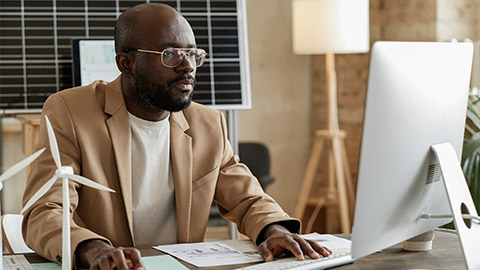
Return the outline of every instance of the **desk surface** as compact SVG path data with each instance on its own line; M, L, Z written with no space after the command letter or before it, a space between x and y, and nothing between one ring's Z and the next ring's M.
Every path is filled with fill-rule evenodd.
M382 251L357 260L353 264L335 268L336 269L346 270L355 269L428 269L466 269L463 253L456 231L436 230L434 236L433 247L431 251L425 252L415 252L403 251L401 243L386 249Z
M450 270L455 269L466 269L465 263L463 258L463 254L458 237L455 231L436 230L435 233L432 250L427 252L412 252L404 251L401 244L398 244L382 251L357 260L352 264L342 266L335 268L340 270L363 269L381 270L388 269L446 269ZM140 248L142 256L152 256L165 254L150 247L146 248ZM25 255L30 262L39 262L46 261L34 253ZM245 265L233 265L229 266L210 267L207 269L234 269ZM181 260L180 262L190 269L196 269L198 268Z

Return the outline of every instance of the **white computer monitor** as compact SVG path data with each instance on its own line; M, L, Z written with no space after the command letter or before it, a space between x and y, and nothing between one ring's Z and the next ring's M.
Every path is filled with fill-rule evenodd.
M116 55L114 47L114 40L100 39L72 39L72 56L73 62L72 66L73 78L73 86L87 85L96 80L113 81L120 73L116 65L115 57Z
M413 42L376 42L373 46L371 54L357 188L355 212L352 234L352 257L359 258L396 244L449 222L452 218L434 219L420 219L421 213L442 214L452 214L442 178L435 155L430 149L431 145L446 142L450 142L459 158L461 154L466 116L466 109L472 61L472 44L463 43Z

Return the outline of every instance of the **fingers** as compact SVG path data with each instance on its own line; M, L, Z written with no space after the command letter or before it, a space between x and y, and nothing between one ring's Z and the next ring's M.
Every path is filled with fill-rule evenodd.
M305 251L304 248L306 248L306 245L303 245L302 241L303 239L297 234L292 234L292 238L287 238L285 242L286 244L285 248L289 251L299 260L304 260L304 254L301 250ZM311 254L307 250L306 255Z
M141 259L141 254L137 249L133 248L125 248L119 247L113 249L98 256L95 261L93 265L91 265L91 269L98 270L112 270L110 269L125 270L131 269L138 270L144 270L145 268Z
M98 269L106 270L107 269L113 269L114 265L115 266L108 256L102 256L99 263L99 267Z
M272 261L274 257L276 257L287 252L291 252L296 258L300 260L305 260L300 246L293 238L294 234L287 233L289 234L284 234L280 236L272 237L266 239L263 243L258 246L258 251L259 253L265 261Z
M310 243L310 242L299 236L298 235L298 239L296 239L300 246L302 251L308 256L313 259L318 259L320 256L314 249Z
M276 257L287 252L291 252L298 260L305 260L304 254L308 256L313 259L317 259L321 256L326 257L330 256L332 252L327 248L322 246L315 241L307 240L303 238L297 234L288 233L280 236L271 237L265 240L262 244L258 246L258 252L266 262L271 261Z
M274 257L274 256L272 252L267 246L265 243L265 242L258 246L258 251L260 255L264 260L266 262L273 261Z
M120 248L118 249L116 249L111 255L111 257L113 261L114 266L116 266L117 270L127 270L129 269L127 265L126 259L124 254L124 250Z
M324 257L326 257L330 256L333 252L329 249L326 247L322 246L317 242L309 240L307 240L307 241L315 251L319 254Z
M129 269L142 270L146 269L145 268L145 267L142 260L141 259L141 254L138 249L130 248L129 249L125 249L124 252L127 256L129 259L129 263L128 265Z
M297 259L302 260L304 259L303 254L308 256L313 259L318 259L320 256L327 257L331 255L332 251L327 248L322 246L315 241L307 240L297 234L293 234L293 238L297 245L292 245L286 248L293 253Z

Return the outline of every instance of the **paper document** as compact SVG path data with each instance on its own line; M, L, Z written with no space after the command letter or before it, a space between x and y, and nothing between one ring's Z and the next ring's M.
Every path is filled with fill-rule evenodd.
M249 240L225 240L227 241L204 242L199 243L166 245L154 246L155 249L162 251L198 267L208 267L224 265L228 265L263 261L263 260L256 250L256 246Z
M30 264L27 260L23 255L3 255L3 269L6 270L33 270L32 266Z
M264 261L257 252L257 248L253 242L249 240L226 240L224 241L204 242L200 243L182 244L164 245L154 246L153 248L169 254L182 260L198 267L209 267L225 265L239 264ZM327 234L310 233L310 234L301 235L303 238L319 242L323 246L327 247L335 253L349 253L351 248L351 242L352 241Z

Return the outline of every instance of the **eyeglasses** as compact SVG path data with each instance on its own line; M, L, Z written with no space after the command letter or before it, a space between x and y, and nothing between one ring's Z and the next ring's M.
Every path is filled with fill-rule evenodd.
M144 49L126 48L125 53L130 51L148 53L161 55L161 61L164 66L172 68L178 66L182 61L184 57L187 57L187 60L194 63L196 67L200 67L204 62L207 54L204 49L194 48L167 48L162 51L148 50Z

